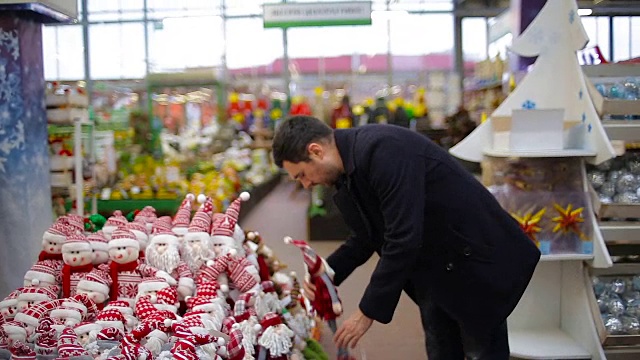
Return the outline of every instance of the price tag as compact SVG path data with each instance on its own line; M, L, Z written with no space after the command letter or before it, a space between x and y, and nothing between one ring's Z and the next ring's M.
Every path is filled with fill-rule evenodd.
M626 145L624 141L620 140L611 140L612 148L613 146L616 156L621 156L625 154L626 149Z

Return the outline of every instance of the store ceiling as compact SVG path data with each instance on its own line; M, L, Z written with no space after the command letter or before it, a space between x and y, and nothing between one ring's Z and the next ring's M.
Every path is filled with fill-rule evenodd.
M604 16L627 15L631 16L640 15L640 0L578 0L578 6L581 8L589 8L593 9L593 16ZM458 11L462 16L492 16L483 14L486 13L490 14L497 12L498 14L510 7L510 0L455 0Z

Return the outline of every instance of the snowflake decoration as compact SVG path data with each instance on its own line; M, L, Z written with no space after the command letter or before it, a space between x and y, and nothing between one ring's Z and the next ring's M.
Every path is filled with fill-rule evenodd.
M589 133L592 131L592 124L590 123L587 128Z
M586 122L586 115L583 111L581 120L583 123Z
M9 51L15 62L19 58L20 50L19 44L19 40L17 30L9 31L5 31L0 28L0 43L8 48Z
M525 109L535 109L536 107L536 103L530 100L526 100L522 105L522 108Z
M583 97L583 91L584 90L580 89L579 94L579 99L582 99Z
M576 14L575 10L572 9L569 13L569 21L572 25L575 22L575 18Z

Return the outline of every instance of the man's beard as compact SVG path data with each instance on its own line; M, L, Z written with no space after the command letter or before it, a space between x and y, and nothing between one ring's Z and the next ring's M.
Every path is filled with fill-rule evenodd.
M179 251L177 247L173 246L168 246L163 254L160 254L157 250L157 245L153 244L147 247L145 255L147 264L151 265L159 270L162 270L170 274L175 270L181 260Z
M326 165L326 167L323 171L323 175L324 179L323 181L323 185L329 186L333 186L338 180L341 174L341 170L336 166L330 165Z
M186 243L182 250L182 258L188 266L194 275L198 272L201 267L205 264L207 260L213 257L209 250L206 247L206 245L201 245L199 249L193 247L187 244Z

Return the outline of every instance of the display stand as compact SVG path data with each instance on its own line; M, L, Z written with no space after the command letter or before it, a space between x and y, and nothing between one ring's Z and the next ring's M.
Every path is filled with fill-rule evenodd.
M519 303L508 319L510 349L512 357L526 359L607 359L594 324L599 319L592 311L589 296L589 282L584 274L587 268L608 268L613 264L596 220L585 169L587 163L599 164L615 156L615 151L607 137L595 107L589 96L589 86L575 54L589 41L577 13L577 5L574 1L549 0L531 24L513 43L512 50L521 56L538 56L532 70L493 114L470 135L450 150L453 155L469 161L496 161L496 156L507 157L506 165L515 170L509 175L504 175L504 184L496 183L501 188L511 189L504 197L497 196L504 208L514 215L517 206L529 213L525 216L514 216L532 240L539 240L542 256L529 285ZM565 207L569 210L576 209L580 219L571 227L564 223L564 217L553 227L548 224L558 218L556 211ZM544 168L539 164L563 164L580 170L564 174L558 169L548 166ZM553 218L542 211L540 216L533 221L530 215L545 207L557 217ZM577 194L567 200L567 185ZM566 248L558 245L569 244L573 238L577 246ZM536 231L536 221L547 222ZM483 179L494 179L493 174L483 174ZM547 196L549 200L541 198L536 191ZM488 171L496 170L495 166L487 166ZM573 202L576 207L565 206ZM522 163L530 166L521 168Z

